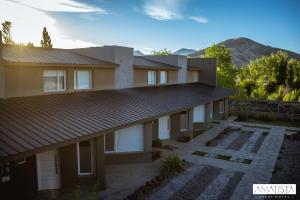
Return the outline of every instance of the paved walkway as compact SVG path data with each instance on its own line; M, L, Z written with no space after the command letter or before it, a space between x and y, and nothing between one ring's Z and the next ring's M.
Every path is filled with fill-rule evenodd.
M276 163L277 159L284 136L285 128L277 126L263 126L252 124L248 124L242 127L242 131L253 131L250 136L245 139L239 150L231 150L227 148L231 143L242 134L249 134L237 131L227 136L214 147L209 147L205 146L207 141L215 137L225 128L230 125L236 125L239 123L233 122L234 118L229 118L187 143L181 143L174 141L166 141L169 145L178 147L173 151L164 151L163 154L170 154L174 153L178 154L184 159L192 163L192 166L158 191L148 199L195 199L199 200L210 199L234 200L247 199L253 199L252 190L252 184L257 183L269 183L271 179L273 169ZM265 131L269 132L262 142L260 147L256 153L252 153L252 150L261 136ZM200 156L191 154L196 151L207 152L209 156ZM228 156L232 157L229 160L216 158L219 155ZM242 163L243 159L247 159L252 163Z

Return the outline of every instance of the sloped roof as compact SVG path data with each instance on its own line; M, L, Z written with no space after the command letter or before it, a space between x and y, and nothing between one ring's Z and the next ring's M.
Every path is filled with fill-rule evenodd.
M203 103L229 96L234 92L232 90L224 89L199 83L190 83L186 84L180 84L160 86L98 91L46 95L38 96L0 99L0 159L7 158L11 158L18 154L31 152L43 151L47 148L57 145L63 145L92 137L101 134L105 131L109 131L133 124L148 121L163 115L187 109Z
M1 50L0 54L2 62L10 63L29 64L52 65L76 65L99 66L111 66L116 64L93 58L87 56L72 52L67 49L49 49L37 47L16 46L8 45L2 45L0 49Z
M179 69L179 67L174 65L172 65L165 63L152 60L147 58L143 56L135 56L134 59L134 66L137 68L152 68L169 69Z

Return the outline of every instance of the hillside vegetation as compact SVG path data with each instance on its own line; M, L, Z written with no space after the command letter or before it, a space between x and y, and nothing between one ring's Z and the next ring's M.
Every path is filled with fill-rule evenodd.
M300 101L300 61L289 57L286 52L279 51L268 56L264 56L251 61L249 64L245 65L238 69L234 66L229 48L227 48L223 45L213 45L205 50L204 57L213 57L217 58L217 84L222 87L233 88L237 91L235 97L242 98L251 98L288 101Z

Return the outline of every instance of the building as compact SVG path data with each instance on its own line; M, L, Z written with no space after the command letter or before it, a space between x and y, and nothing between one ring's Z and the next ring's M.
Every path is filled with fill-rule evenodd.
M1 178L0 188L1 196L9 194L11 200L14 196L22 195L22 199L34 197L39 191L71 188L78 184L85 183L96 183L100 188L105 189L105 164L115 164L135 162L151 162L152 140L157 138L164 139L175 139L184 135L191 136L194 128L202 125L212 120L226 117L228 107L226 98L234 92L216 86L216 59L189 58L177 55L163 56L133 56L133 48L110 46L75 49L45 49L37 47L23 47L0 44L0 156Z

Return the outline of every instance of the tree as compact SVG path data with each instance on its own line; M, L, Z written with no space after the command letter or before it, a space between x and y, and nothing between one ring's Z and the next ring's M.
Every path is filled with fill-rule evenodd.
M34 47L34 44L31 42L29 42L25 45L29 47Z
M13 39L12 41L11 30L12 23L10 21L6 21L2 23L2 28L3 38L3 42L6 44L14 44Z
M51 38L50 37L46 28L45 26L43 29L42 37L43 39L41 41L41 46L44 48L52 48Z
M230 49L227 48L223 45L215 45L215 44L210 47L208 47L205 51L204 57L209 58L216 58L217 62L217 85L229 88L235 88L236 85L235 82L237 71L234 66L231 55Z
M155 51L152 52L153 55L157 55L162 56L171 55L171 51L166 49L166 48L161 50Z
M237 86L243 91L245 91L247 97L260 98L266 98L272 100L287 100L285 101L294 100L298 100L300 84L300 61L293 59L289 59L287 54L283 52L279 51L271 55L262 57L250 62L246 67L242 68L239 72L237 80Z

